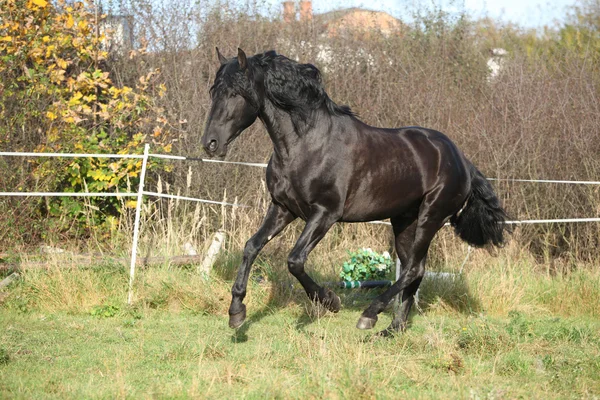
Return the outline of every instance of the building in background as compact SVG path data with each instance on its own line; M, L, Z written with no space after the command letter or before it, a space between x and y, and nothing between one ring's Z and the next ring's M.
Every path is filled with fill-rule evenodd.
M347 36L345 35L358 36L362 36L377 33L387 37L394 34L400 34L404 25L401 21L387 13L380 11L374 11L355 7L330 11L325 13L317 14L313 14L312 1L305 0L299 2L297 7L295 1L285 1L282 3L283 9L283 22L290 23L295 21L306 22L310 22L318 34L328 37Z
M320 14L313 14L312 1L303 0L297 3L293 1L286 1L282 3L283 13L282 18L283 24L289 25L298 22L310 27L316 34L315 41L292 42L283 36L278 42L278 48L283 50L287 56L298 61L317 63L322 72L328 73L341 66L346 66L350 65L363 68L375 68L378 64L372 54L366 49L362 47L346 48L341 51L339 46L331 46L330 41L339 38L354 38L359 44L364 39L375 36L389 37L393 35L403 35L405 25L399 20L384 12L367 10L359 8L351 8L336 10ZM392 64L392 59L378 61Z
M110 53L123 54L132 49L134 41L132 23L132 17L124 15L109 15L100 23L99 32L105 36L102 48Z
M505 49L501 48L494 48L490 50L491 56L487 61L487 65L489 70L489 74L487 79L489 83L490 82L494 81L500 74L504 66L506 57L508 53Z

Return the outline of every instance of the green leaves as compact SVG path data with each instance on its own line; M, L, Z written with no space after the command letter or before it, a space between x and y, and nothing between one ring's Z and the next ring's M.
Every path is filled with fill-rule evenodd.
M117 306L113 305L104 305L100 306L97 306L92 309L90 313L91 316L102 318L110 318L115 316L120 310L121 309Z
M387 252L380 254L368 248L364 248L353 252L348 252L351 260L344 262L340 276L344 281L359 281L383 279L391 269L393 262L390 256Z

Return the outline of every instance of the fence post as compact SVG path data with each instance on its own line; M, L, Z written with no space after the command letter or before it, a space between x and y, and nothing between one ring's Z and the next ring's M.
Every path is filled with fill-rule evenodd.
M145 144L143 161L142 162L142 169L141 171L137 197L135 218L134 227L130 272L129 287L127 304L131 305L133 298L133 287L135 272L139 231L141 209L143 202L143 198L144 184L147 164L149 151L149 144Z

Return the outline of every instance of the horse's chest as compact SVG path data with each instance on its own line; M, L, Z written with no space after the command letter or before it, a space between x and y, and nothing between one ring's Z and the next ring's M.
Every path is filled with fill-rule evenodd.
M300 191L296 190L296 186L290 178L284 174L280 173L267 173L267 186L272 197L275 202L284 206L298 217L305 219L309 216L309 202L302 194Z

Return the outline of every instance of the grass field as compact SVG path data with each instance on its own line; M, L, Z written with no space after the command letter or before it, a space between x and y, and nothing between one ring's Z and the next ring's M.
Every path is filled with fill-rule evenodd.
M193 269L151 268L139 272L135 306L125 306L127 276L122 267L106 266L75 270L25 271L22 279L0 293L0 398L428 398L599 398L600 390L600 273L591 267L550 275L525 263L509 263L501 258L491 260L487 268L473 268L454 281L425 281L421 293L421 312L414 312L408 332L390 339L374 339L371 332L355 330L356 319L376 292L340 291L344 307L338 315L320 313L299 290L290 288L291 278L271 271L261 283L252 278L248 300L248 321L238 332L228 329L227 324L231 268L225 266L209 282L196 275ZM381 315L377 328L384 329L392 318L389 311ZM263 261L256 271L264 274L267 263Z

